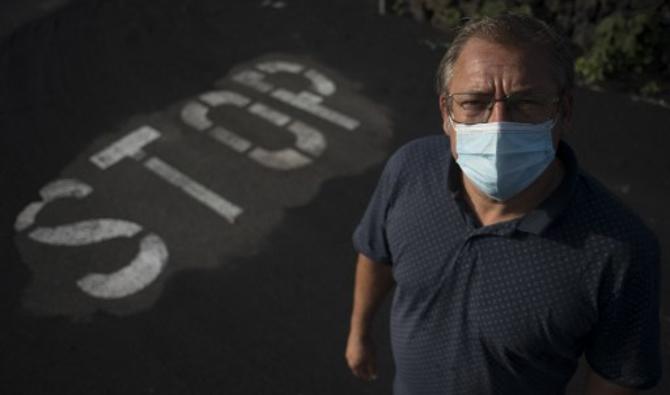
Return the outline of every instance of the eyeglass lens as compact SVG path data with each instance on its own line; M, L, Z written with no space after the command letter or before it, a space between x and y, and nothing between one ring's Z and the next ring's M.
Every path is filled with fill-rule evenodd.
M494 105L498 101L503 101L505 106L505 115L512 121L534 123L545 121L553 116L557 106L555 105L558 99L552 96L536 95L511 95L497 101L493 95L486 94L464 93L455 93L448 97L448 107L453 120L460 123L482 123L488 121Z

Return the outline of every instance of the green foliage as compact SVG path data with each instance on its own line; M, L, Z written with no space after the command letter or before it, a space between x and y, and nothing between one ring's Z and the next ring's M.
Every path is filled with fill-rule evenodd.
M515 5L509 6L509 1L499 0L487 0L482 2L479 9L474 16L480 17L481 16L494 16L499 15L505 12L521 13L528 15L532 15L532 9L530 5L526 3Z
M406 0L392 0L390 9L393 14L399 15L401 16L409 14L409 8L408 1Z
M507 6L504 0L489 0L484 2L481 6L479 13L483 16L495 16L500 14L507 10Z
M622 13L618 12L601 19L596 28L592 48L576 60L575 68L577 73L589 84L598 83L622 73L629 73L640 74L654 61L654 50L658 41L657 32L647 27L653 25L651 13L638 13L627 19Z
M658 94L661 90L661 89L658 82L654 80L653 80L644 84L640 89L640 93L644 96L652 96Z
M432 12L431 23L435 26L442 29L449 30L455 28L460 25L463 15L459 7L453 6L451 0L427 0L425 6L426 9Z
M463 17L462 13L458 9L454 8L445 8L434 14L431 20L434 26L449 29L456 28L460 24Z
M647 96L668 91L670 84L670 24L662 21L662 15L670 15L670 3L664 0L552 0L413 0L425 10L430 22L438 28L450 31L462 24L465 19L470 17L493 16L506 12L513 12L540 16L550 24L571 37L573 46L579 56L575 63L575 70L578 78L588 85L597 85L609 82L622 82L638 93ZM393 0L393 9L399 13L408 14L410 0Z
M529 4L525 3L510 6L508 1L500 0L486 0L479 5L479 10L475 14L475 16L494 16L499 15L506 12L511 12L519 14L533 15L533 10Z

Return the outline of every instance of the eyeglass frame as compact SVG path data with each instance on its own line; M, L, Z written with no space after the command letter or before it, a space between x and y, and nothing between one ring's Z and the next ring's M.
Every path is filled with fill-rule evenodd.
M478 92L474 92L470 93L466 92L454 93L445 95L445 103L449 118L453 122L467 125L471 125L483 123L487 123L492 113L493 108L497 102L503 102L506 104L510 99L520 95L519 93L512 93L508 95L505 95L501 98L495 98L495 95ZM488 103L486 110L488 113L485 120L480 122L460 122L455 120L452 116L453 111L449 102L454 100L454 95L463 95L465 94L469 94L485 96L490 96L491 98ZM563 95L561 91L557 95L552 98L550 102L545 105L557 105L555 113L550 119L556 116L560 111L560 105Z

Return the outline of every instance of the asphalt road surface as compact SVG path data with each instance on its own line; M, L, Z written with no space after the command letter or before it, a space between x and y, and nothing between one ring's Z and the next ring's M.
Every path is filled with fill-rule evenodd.
M373 383L360 382L349 373L343 357L351 303L354 261L351 234L364 210L386 158L398 147L415 138L442 132L432 78L448 38L408 19L377 15L377 1L173 1L44 1L38 18L28 21L25 10L4 14L0 58L1 225L0 326L0 394L389 394L394 369L388 339L388 299L375 325L381 376ZM664 247L663 278L667 282L670 220L665 197L670 188L668 145L670 110L624 96L578 89L573 132L565 138L574 146L581 164L633 207L658 235ZM648 394L670 393L670 287L663 288L664 381ZM581 394L584 360L567 393Z

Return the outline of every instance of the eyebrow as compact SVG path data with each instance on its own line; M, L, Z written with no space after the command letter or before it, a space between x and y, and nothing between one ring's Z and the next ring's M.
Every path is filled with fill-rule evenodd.
M526 88L516 91L509 93L514 96L521 95L534 95L547 94L551 94L551 93L538 90L534 88ZM467 94L488 95L493 95L494 92L487 90L468 90L470 91L458 92L453 92L453 94Z

